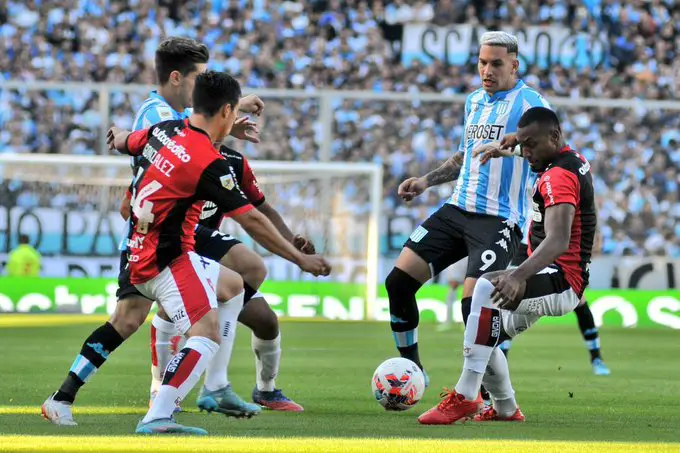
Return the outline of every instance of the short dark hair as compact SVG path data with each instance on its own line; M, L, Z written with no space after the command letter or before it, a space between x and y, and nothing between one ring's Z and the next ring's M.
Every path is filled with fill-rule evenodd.
M20 234L18 240L19 244L29 244L30 240L29 236L25 234Z
M161 42L156 51L155 56L155 66L159 84L163 85L168 82L170 75L173 71L178 71L184 76L196 70L196 64L207 63L209 59L209 52L206 45L192 39L174 37L170 37Z
M539 123L547 126L554 127L561 131L560 123L556 113L550 109L545 107L533 107L526 111L519 120L518 127L526 127L534 123Z
M198 75L196 79L193 94L193 105L195 113L201 114L207 116L214 116L224 105L229 104L232 108L236 106L241 96L241 90L239 82L227 73L215 71L208 71Z

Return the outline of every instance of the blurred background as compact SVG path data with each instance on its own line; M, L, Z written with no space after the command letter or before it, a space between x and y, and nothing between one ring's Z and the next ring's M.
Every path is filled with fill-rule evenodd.
M158 43L166 36L186 36L205 42L211 51L210 68L229 72L240 80L246 93L258 93L267 104L261 119L262 144L232 144L250 159L303 162L374 163L382 168L379 220L379 254L378 279L381 283L410 232L451 194L451 184L430 191L408 206L396 198L396 186L406 177L423 175L448 157L461 140L464 96L481 85L476 68L479 36L489 29L505 29L519 36L522 80L541 91L558 110L568 142L591 161L595 179L602 243L591 268L591 288L677 291L680 280L680 115L680 4L672 0L551 0L331 1L279 2L266 0L130 1L80 0L0 1L0 155L63 156L39 168L42 175L30 177L19 162L11 172L5 162L0 191L0 259L3 265L23 234L42 257L41 276L115 279L118 267L117 242L124 228L116 210L125 185L125 167L108 176L68 163L70 155L93 156L104 154L103 133L110 124L130 129L135 112L155 82L153 56ZM264 171L265 192L297 230L306 232L333 259L338 271L334 282L365 284L366 239L371 208L369 177L359 174L311 182L312 168L297 181L278 181L276 169ZM272 280L297 281L301 275L268 256ZM231 224L223 228L239 233Z

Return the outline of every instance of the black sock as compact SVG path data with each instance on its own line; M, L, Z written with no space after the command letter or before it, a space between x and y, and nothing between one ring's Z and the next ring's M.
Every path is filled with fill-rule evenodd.
M471 310L472 297L465 297L461 299L461 308L464 325L467 325L467 321L470 314Z
M416 300L416 294L422 284L401 269L393 268L385 282L389 300L391 320L390 324L396 344L401 356L414 362L423 370L419 355L417 337L417 329L419 322L419 313Z
M586 303L577 307L574 311L577 317L579 328L584 339L591 356L591 361L597 359L601 359L600 343L598 330L595 324L592 313L588 304Z
M79 390L88 380L104 363L108 357L108 355L121 345L124 340L111 324L108 322L98 328L85 340L80 353L76 358L66 378L58 391L54 394L54 400L73 403Z
M244 282L244 305L249 301L250 301L257 291L257 290L251 287L248 283Z

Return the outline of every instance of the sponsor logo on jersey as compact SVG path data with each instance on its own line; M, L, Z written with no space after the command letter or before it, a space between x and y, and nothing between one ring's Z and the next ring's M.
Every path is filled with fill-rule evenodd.
M226 189L228 190L232 190L236 185L236 184L232 175L230 173L229 175L225 175L220 177L220 181L222 186Z
M544 181L545 186L546 194L548 198L548 205L551 206L555 204L555 200L553 191L551 181L549 176L547 176Z
M579 169L579 173L584 176L587 174L591 167L589 162L587 160Z
M490 124L473 124L468 127L466 137L469 140L488 140L495 141L500 140L503 134L505 127L504 125Z
M166 133L162 129L158 128L154 128L152 131L152 135L163 144L166 148L180 159L183 163L187 163L191 160L191 156L187 153L185 148L181 145L177 144L174 140L168 137Z

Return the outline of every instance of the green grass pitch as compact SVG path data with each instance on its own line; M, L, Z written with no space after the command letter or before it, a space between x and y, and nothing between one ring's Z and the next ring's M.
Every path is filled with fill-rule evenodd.
M510 367L518 402L527 417L526 424L467 424L460 426L434 427L419 426L415 418L437 402L440 389L454 385L461 367L462 329L438 333L433 325L420 326L421 355L433 382L422 401L413 410L401 413L385 413L371 395L370 381L374 368L383 360L396 354L387 323L282 322L283 359L277 385L307 409L303 414L265 412L250 420L236 420L215 414L200 414L195 407L196 388L185 401L178 422L204 427L214 436L283 437L487 439L635 442L677 442L680 434L678 332L668 330L602 329L603 354L613 373L608 377L593 377L586 351L574 320L573 327L536 326L516 340L510 355ZM17 435L131 435L148 402L149 370L149 323L116 352L82 390L75 404L78 428L55 427L39 417L40 405L60 384L86 336L101 323L97 320L87 323L32 327L0 327L2 358L0 362L0 436ZM250 346L250 332L241 325L229 376L237 392L248 399L254 384L254 361Z

